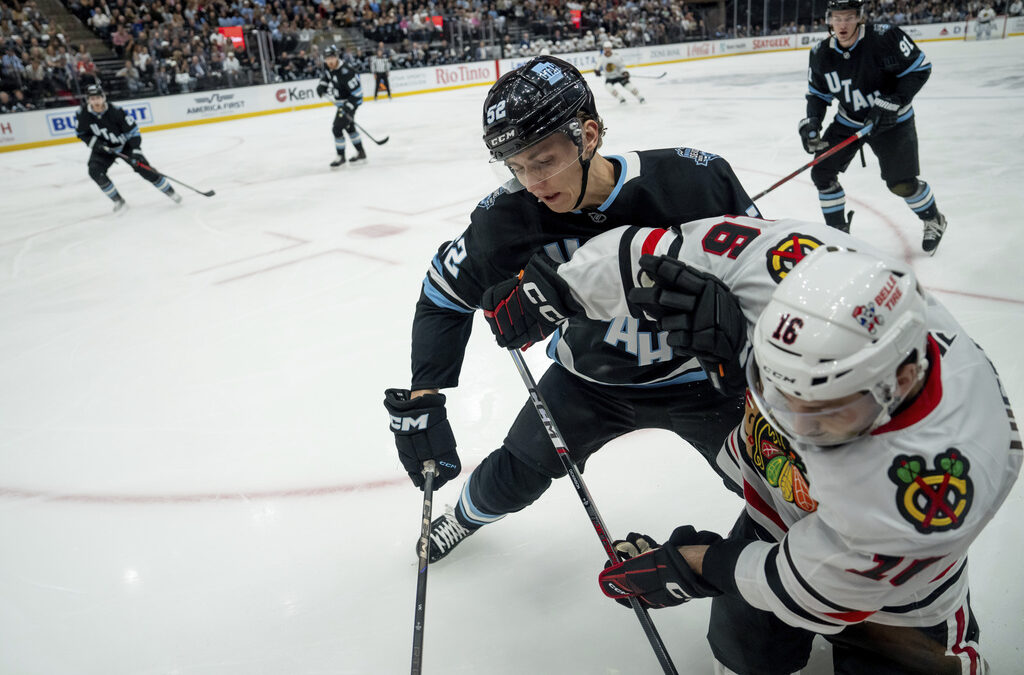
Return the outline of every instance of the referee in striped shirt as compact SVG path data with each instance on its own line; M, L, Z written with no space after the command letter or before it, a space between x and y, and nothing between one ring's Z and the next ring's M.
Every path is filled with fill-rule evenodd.
M383 88L387 91L388 98L391 99L391 93L389 81L390 61L385 52L383 45L378 45L377 52L370 59L370 68L375 78L375 83L374 100L376 100L383 84Z

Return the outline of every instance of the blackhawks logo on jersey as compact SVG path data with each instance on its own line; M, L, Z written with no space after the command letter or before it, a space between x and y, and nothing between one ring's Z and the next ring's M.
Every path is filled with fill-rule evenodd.
M794 232L767 251L767 266L770 276L776 283L780 283L793 268L798 263L815 249L822 245L822 242L811 236Z
M744 423L744 436L746 440L746 450L751 464L765 479L768 484L779 490L785 500L808 512L814 512L818 503L810 497L808 480L804 477L805 468L801 460L789 447L787 442L767 421L754 405L748 391Z
M936 458L934 469L926 469L926 460L919 456L900 455L895 459L888 472L889 478L897 485L896 504L901 515L923 533L939 532L958 528L969 510L973 496L973 486L968 474L970 463L957 448L950 448Z

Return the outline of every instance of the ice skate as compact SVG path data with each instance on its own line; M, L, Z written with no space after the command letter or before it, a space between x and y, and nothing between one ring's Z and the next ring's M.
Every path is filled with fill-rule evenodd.
M167 193L168 197L172 200L177 204L182 203L182 199L181 195L176 192L172 190Z
M945 216L938 212L934 219L923 220L923 234L922 247L924 251L930 255L934 255L945 231L947 222Z
M125 200L122 197L118 196L114 201L113 213L117 213L125 209L127 205Z
M330 162L330 167L335 168L345 164L346 162L346 158L344 154L339 154L334 161Z
M477 529L470 529L463 526L456 517L452 507L447 507L444 514L431 522L431 529L428 556L429 563L435 563L447 555L464 539L474 533Z
M366 155L363 146L359 145L361 146L357 146L357 155L350 160L353 162L361 161L366 159Z

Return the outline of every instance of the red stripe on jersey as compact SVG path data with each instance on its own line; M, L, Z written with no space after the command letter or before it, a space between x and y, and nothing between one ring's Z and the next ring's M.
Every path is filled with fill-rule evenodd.
M653 254L656 247L660 240L668 231L664 229L658 229L651 232L645 239L642 245L641 254L644 255Z
M956 641L951 650L953 654L959 655L964 654L968 656L970 663L970 667L969 671L970 675L977 675L980 663L980 657L976 649L968 645L963 644L966 630L966 614L963 605L955 612L955 618L957 626L956 631Z
M933 338L929 335L927 339L927 356L929 363L929 373L921 391L915 399L904 409L900 411L887 423L871 432L875 435L904 429L918 422L932 412L938 405L942 397L942 391L940 353L938 345Z
M743 489L744 497L748 505L769 519L784 531L788 531L788 527L779 515L756 491L746 480L744 480Z
M940 573L935 577L928 583L933 583L941 578L960 561L956 560L952 563Z
M842 621L850 623L858 623L863 621L876 612L872 611L852 611L850 612L843 612L835 613L825 612L824 615L835 618Z

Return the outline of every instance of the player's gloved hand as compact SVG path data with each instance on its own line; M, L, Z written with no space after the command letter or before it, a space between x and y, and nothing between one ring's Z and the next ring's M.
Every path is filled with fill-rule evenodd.
M872 105L864 124L872 124L871 135L876 135L890 129L896 125L898 117L897 113L900 107L900 103L892 97L882 96L878 96L873 98Z
M353 115L355 111L357 106L350 100L345 100L342 104L342 106L349 115L349 117Z
M818 118L804 118L799 124L798 129L804 149L810 154L814 154L825 149L829 146L821 137L822 123Z
M423 463L428 460L435 460L437 473L433 485L434 489L438 489L461 472L461 463L456 450L456 442L447 418L445 406L446 398L443 394L424 394L412 400L409 389L386 389L384 403L390 417L390 428L394 432L400 460L414 484L422 489L424 482Z
M327 93L328 89L328 85L322 82L319 82L316 88L316 92L318 96L323 97Z
M120 146L116 146L104 143L97 143L95 147L98 151L108 154L115 154L120 152Z
M722 592L693 571L676 547L701 543L711 543L721 538L709 532L696 533L691 526L677 529L669 543L660 548L649 536L630 533L625 541L613 541L613 547L622 562L609 565L599 575L599 584L604 594L627 606L626 598L637 597L645 605L652 608L660 608L678 605L695 598L719 596ZM677 538L683 543L674 543Z
M667 343L680 355L696 357L711 379L713 385L722 393L735 393L745 388L745 378L740 361L746 341L747 321L734 294L714 275L702 272L670 256L643 255L638 262L653 285L629 290L628 299L656 321L659 329L668 332Z
M485 317L499 346L507 348L526 348L532 344L545 339L562 323L583 309L572 297L567 283L557 275L556 268L546 255L535 253L519 277L496 284L484 292L480 303Z

